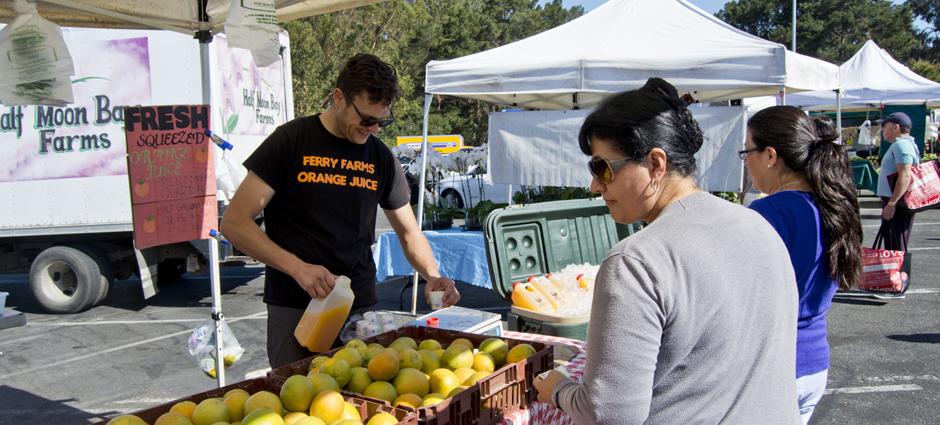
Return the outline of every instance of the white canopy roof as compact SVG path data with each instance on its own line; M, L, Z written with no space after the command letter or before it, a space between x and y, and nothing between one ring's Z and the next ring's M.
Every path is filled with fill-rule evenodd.
M208 0L207 8L210 28L203 28L199 21L197 4L199 0L38 0L37 4L40 15L61 26L74 27L117 28L156 28L191 34L198 30L210 29L218 33L223 27L231 0ZM277 7L278 18L282 22L376 3L381 0L274 0ZM14 17L12 1L0 1L0 22L9 23Z
M842 103L843 109L853 109L875 107L881 104L921 104L933 98L932 104L940 104L940 84L918 75L892 57L872 40L868 40L857 53L840 66L843 98ZM813 110L836 110L835 94L831 91L799 93L787 97L787 104L798 106Z
M776 94L784 86L790 91L834 89L838 87L838 66L787 51L782 45L761 39L735 28L684 0L612 0L579 18L558 27L507 45L456 59L430 62L427 66L426 92L479 99L496 103L546 109L561 109L593 106L607 94L640 87L652 76L663 77L678 88L680 93L689 92L698 100L711 101Z

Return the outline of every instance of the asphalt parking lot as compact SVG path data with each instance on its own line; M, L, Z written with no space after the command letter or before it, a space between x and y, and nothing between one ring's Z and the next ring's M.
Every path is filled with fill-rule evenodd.
M29 325L0 331L0 424L78 424L94 422L117 413L138 410L212 388L216 382L202 374L184 350L190 331L209 316L211 301L207 277L190 275L171 285L164 285L157 296L143 301L137 280L118 281L103 305L76 315L52 315L42 312L28 293L24 275L1 275L0 291L11 292L6 305L26 314ZM940 424L940 284L936 277L940 271L940 210L918 214L912 239L913 265L911 290L905 299L887 300L850 296L838 296L829 315L829 339L833 351L828 391L815 413L813 424ZM230 383L268 366L264 348L265 308L261 301L263 269L256 267L224 267L222 285L224 314L247 353L226 372ZM508 304L489 290L460 284L464 306L504 312ZM400 282L379 285L381 308L398 310ZM878 211L868 197L862 208L867 243L871 243L877 228Z

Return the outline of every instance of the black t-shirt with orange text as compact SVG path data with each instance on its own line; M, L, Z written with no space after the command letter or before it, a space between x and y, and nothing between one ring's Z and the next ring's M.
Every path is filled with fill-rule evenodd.
M320 121L319 114L293 120L277 128L244 163L246 168L257 175L275 190L275 194L264 209L266 232L270 239L305 262L323 266L336 275L347 275L352 281L352 288L355 294L354 308L374 305L377 301L375 286L375 266L370 248L375 239L374 231L377 206L392 210L409 204L410 192L399 162L386 145L372 135L364 145L358 145L329 133ZM271 267L266 267L264 303L305 309L311 297L290 276Z

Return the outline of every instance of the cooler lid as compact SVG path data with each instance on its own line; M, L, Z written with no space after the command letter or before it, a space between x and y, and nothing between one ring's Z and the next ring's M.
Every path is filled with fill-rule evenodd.
M605 204L602 199L581 199L512 206L492 211L487 217L484 228L485 247L491 280L495 290L503 297L509 300L513 282L523 281L532 276L556 272L571 264L599 264L613 246L623 238L633 233L634 225L618 225L613 221Z

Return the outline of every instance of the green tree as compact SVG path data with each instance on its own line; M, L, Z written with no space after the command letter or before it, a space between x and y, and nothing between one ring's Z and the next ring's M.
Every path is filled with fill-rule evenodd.
M422 122L425 67L429 61L451 59L501 46L562 24L584 13L580 6L565 8L560 0L553 0L543 5L534 0L460 0L390 0L369 6L290 22L284 25L290 35L295 106L295 115L302 116L322 111L339 71L348 57L360 52L373 53L394 66L399 74L401 98L393 107L397 122L382 131L382 139L393 145L395 136L420 134ZM478 145L486 141L488 113L500 107L488 103L450 97L439 97L434 99L429 129L430 134L462 134L467 144Z
M803 0L798 2L797 19L797 52L838 64L848 60L870 37L900 62L908 62L923 44L923 35L914 29L911 6L904 4L894 4L889 0L846 0L842 1L818 0ZM792 2L772 0L735 0L729 2L715 16L738 28L762 38L791 46Z
M940 3L936 0L907 0L906 4L911 8L914 15L925 22L925 26L921 32L924 42L924 46L921 56L922 58L936 63L940 63Z
M940 83L940 64L921 59L913 60L910 64L910 69L917 74L936 82Z

